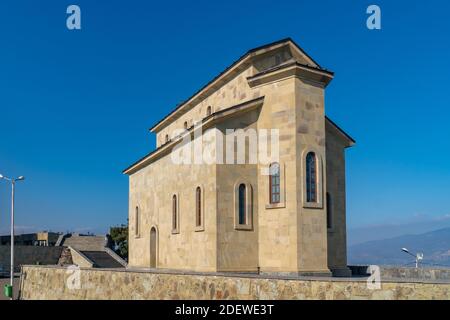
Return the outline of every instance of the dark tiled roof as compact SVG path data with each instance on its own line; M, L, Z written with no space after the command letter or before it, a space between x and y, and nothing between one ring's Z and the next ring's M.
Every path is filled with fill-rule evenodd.
M81 251L81 253L85 255L89 260L91 260L96 268L123 268L123 266L106 252L104 251Z

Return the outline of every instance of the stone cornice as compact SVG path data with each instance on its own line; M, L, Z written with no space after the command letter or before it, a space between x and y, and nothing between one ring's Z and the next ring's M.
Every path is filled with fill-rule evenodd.
M295 61L291 61L286 63L270 69L259 73L253 76L247 78L250 87L253 87L276 81L281 79L290 77L295 76L302 79L319 84L320 86L325 87L330 83L334 76L334 73L329 71L324 70L314 67L302 64Z

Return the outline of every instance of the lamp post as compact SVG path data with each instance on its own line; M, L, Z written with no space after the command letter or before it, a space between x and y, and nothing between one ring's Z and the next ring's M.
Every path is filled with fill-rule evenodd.
M416 253L415 255L412 253L406 248L402 248L401 250L406 253L414 257L415 259L416 270L419 266L419 261L423 260L423 253Z
M9 178L0 174L0 179L3 179L8 181L11 182L11 232L10 230L11 236L11 243L10 250L11 248L10 261L11 265L10 274L10 285L12 289L13 287L14 271L14 199L15 185L16 181L21 181L25 179L24 176L20 176L17 178ZM11 299L12 300L13 299L13 295L12 294Z

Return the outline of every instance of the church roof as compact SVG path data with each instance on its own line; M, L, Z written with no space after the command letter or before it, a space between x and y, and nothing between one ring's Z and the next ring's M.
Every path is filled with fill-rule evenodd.
M249 50L237 60L196 92L190 97L183 102L179 104L166 116L149 129L151 132L155 132L171 117L186 107L191 101L200 96L209 88L220 79L221 79L234 69L244 63L252 57L290 44L307 62L304 66L313 69L323 71L330 74L334 73L323 68L311 57L294 41L290 38L285 38L280 40L254 48Z
M353 146L356 142L353 138L337 125L336 123L332 121L329 117L325 116L326 122L336 129L344 138L348 143L348 147L349 147Z
M225 109L222 109L209 115L202 120L202 128L206 129L230 117L236 116L262 106L265 97L263 96L233 106ZM128 175L138 171L141 167L145 166L171 151L173 146L182 141L185 135L191 135L194 130L194 126L191 126L181 135L173 139L171 139L143 157L125 169L123 173Z
M189 112L189 107L195 106L197 99L201 99L208 94L209 89L215 90L213 86L234 72L239 72L240 68L248 66L252 58L258 55L289 45L293 48L297 56L301 58L302 63L295 61L291 62L265 70L255 75L250 79L261 76L268 72L271 72L281 67L283 68L288 67L293 64L298 67L309 69L332 78L333 73L323 68L314 60L290 38L286 38L278 41L254 48L248 51L226 69L200 89L184 102L180 104L150 129L153 132L157 131L172 117L183 109ZM213 125L226 117L238 115L242 112L246 112L254 108L262 105L264 97L260 97L214 113L202 120L206 126ZM131 174L137 171L142 167L152 162L170 151L170 147L177 143L178 139L173 140L175 141L170 140L146 155L124 170L123 173L127 174ZM338 131L347 142L349 147L356 143L351 137L332 121L327 117L325 117L326 122ZM186 135L192 133L193 127L187 129Z

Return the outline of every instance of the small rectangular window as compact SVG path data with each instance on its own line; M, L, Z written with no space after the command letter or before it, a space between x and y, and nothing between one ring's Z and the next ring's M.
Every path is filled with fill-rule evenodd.
M201 227L202 225L202 194L201 189L202 188L198 187L196 189L196 227Z
M173 195L172 198L172 233L178 233L179 231L179 221L178 202L177 195Z
M138 237L139 237L139 209L137 205L135 208L135 236Z

